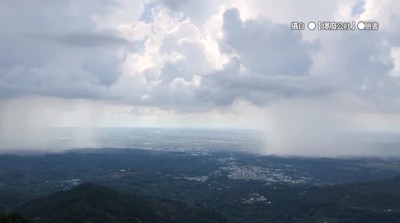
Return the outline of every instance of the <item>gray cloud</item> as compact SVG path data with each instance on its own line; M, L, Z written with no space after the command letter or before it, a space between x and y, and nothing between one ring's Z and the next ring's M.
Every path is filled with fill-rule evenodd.
M393 63L387 58L390 50L381 45L384 33L376 32L353 32L332 34L332 37L323 36L312 42L304 40L301 32L292 32L286 24L279 24L265 18L243 20L238 9L232 8L223 12L222 36L218 43L220 52L230 59L223 68L215 70L208 60L204 43L199 39L201 35L195 25L184 21L160 40L159 54L167 59L159 67L151 66L133 77L126 76L121 80L122 66L126 61L125 53L132 52L131 45L146 44L146 39L142 42L131 43L115 30L99 30L91 17L99 12L106 13L116 6L110 3L96 8L91 1L78 8L78 4L62 1L57 4L53 3L47 6L31 5L32 9L17 4L3 3L6 7L2 9L6 16L1 22L2 35L0 40L0 97L5 98L31 94L70 98L84 98L114 100L124 103L153 106L185 111L203 111L210 110L216 106L228 106L237 100L246 100L261 107L272 101L287 98L323 97L336 92L349 92L375 100L384 100L389 94L396 98L398 94L396 87L399 78L387 75L393 68ZM189 3L185 2L167 2L174 8ZM316 62L323 61L322 69L312 69ZM146 47L141 47L138 53L145 53ZM16 26L7 25L15 18ZM48 19L49 15L54 15L54 20ZM17 17L10 12L19 12ZM195 84L195 78L200 80Z
M30 122L40 116L42 111L27 115L32 107L41 107L54 98L68 104L63 110L70 105L62 99L90 99L66 101L83 101L87 104L103 102L125 106L138 106L146 110L195 115L211 113L217 110L229 113L235 106L264 111L250 116L267 116L270 122L266 124L269 149L274 152L329 154L319 148L328 143L333 151L339 140L344 142L339 146L350 148L362 154L364 145L370 149L382 144L380 140L357 144L344 131L358 126L351 122L356 115L373 113L372 117L390 120L400 112L399 95L400 78L394 74L395 60L391 53L399 44L399 33L396 26L400 21L394 1L382 6L375 15L370 1L357 1L356 5L345 4L341 1L317 8L330 12L318 11L317 15L330 18L336 16L347 19L371 18L381 19L382 29L376 32L307 32L294 32L289 29L289 24L275 21L286 21L288 2L283 3L278 20L275 13L257 17L253 4L267 6L272 2L238 3L234 1L223 1L224 5L211 0L199 1L174 0L170 1L154 1L144 6L143 15L137 15L137 20L124 10L123 1L79 1L71 0L29 2L18 0L12 1L0 0L0 121L13 118L0 128L2 137L9 138L6 132L10 129L17 135ZM316 15L302 11L293 16L299 19ZM39 104L29 103L35 94L44 99ZM97 115L99 109L95 106L83 119ZM18 121L18 128L12 129L13 120ZM388 11L387 15L379 11L382 7ZM232 5L239 7L224 10ZM23 135L11 141L19 141ZM312 0L303 6L312 5ZM24 115L26 119L17 120Z
M114 51L128 46L128 41L121 37L113 30L98 31L95 22L91 19L93 15L107 13L117 6L109 1L105 1L100 5L92 1L77 4L75 1L39 2L0 1L1 7L0 12L3 16L0 22L0 30L2 34L0 38L0 97L4 98L25 95L43 95L67 98L101 98L106 96L104 86L109 86L117 80L120 74L120 68L122 61Z
M310 52L318 50L318 44L304 41L300 33L292 32L284 24L276 24L265 19L242 21L237 9L229 9L224 13L223 28L223 37L219 43L224 52L231 55L231 59L222 69L210 71L202 43L190 40L189 36L193 36L189 30L183 26L182 31L179 30L164 39L159 52L168 55L175 53L182 55L180 59L166 62L161 68L159 74L155 74L156 70L148 69L145 76L148 81L160 80L162 84L155 87L150 91L146 92L149 96L147 100L138 102L144 104L172 108L179 111L196 110L202 111L211 109L216 106L227 106L239 99L247 100L257 105L265 105L272 100L282 97L293 97L317 94L323 94L332 90L330 86L317 78L313 78L309 74L312 63ZM196 86L190 83L195 74L201 77L201 84ZM246 74L241 74L241 66L246 69ZM186 85L180 80L187 81Z
M190 2L187 0L158 0L155 2L159 2L161 4L165 5L170 8L175 10L180 9L178 8L184 4Z
M243 22L237 9L228 9L224 14L223 34L224 34L222 45L225 49L230 50L237 53L245 66L253 72L261 73L265 75L307 75L312 64L312 60L310 56L311 51L318 48L317 43L309 43L302 40L301 33L291 31L286 24L275 24L267 19L249 20Z
M54 37L44 38L46 40L53 40L65 45L73 47L110 47L127 46L128 42L127 40L111 33L103 32L94 32L90 33L68 33L64 35L58 37Z

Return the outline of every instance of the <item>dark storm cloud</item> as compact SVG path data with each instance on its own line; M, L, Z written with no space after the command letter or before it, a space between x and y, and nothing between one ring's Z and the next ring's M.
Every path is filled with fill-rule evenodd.
M170 8L175 10L179 9L180 6L188 2L188 0L157 0L154 2L157 2L166 6Z
M270 102L282 98L313 97L323 97L336 90L335 87L316 77L304 76L288 76L278 75L270 76L258 73L239 74L239 62L237 58L233 58L232 61L221 70L213 74L204 77L203 82L203 87L198 90L197 94L200 99L206 101L213 101L217 104L226 105L230 104L236 99L244 99L260 106L265 105Z
M323 95L332 90L329 84L325 84L320 80L309 76L310 69L312 64L311 56L311 52L318 50L318 44L304 41L299 33L293 32L286 26L282 24L276 24L264 19L242 21L238 9L230 9L224 12L223 23L223 37L220 43L220 47L227 53L235 55L231 59L222 69L211 74L203 76L202 82L202 86L196 90L196 96L199 101L220 105L228 105L237 99L245 99L257 105L264 105L273 100L283 97L298 97L308 95ZM247 70L242 74L240 73L241 65Z
M120 74L120 68L122 61L116 54L116 50L122 47L128 47L128 41L121 37L116 31L108 30L98 30L96 23L91 19L95 15L106 14L116 6L112 1L102 1L102 5L94 1L77 2L61 0L63 1L0 1L1 7L0 31L2 34L0 38L0 97L4 98L25 95L43 95L66 98L104 98L104 86L109 86L117 80Z
M384 32L337 32L328 37L323 35L315 41L306 41L301 32L294 32L289 29L288 24L280 24L263 17L243 20L238 9L232 8L224 12L217 49L228 60L223 67L217 69L210 63L204 36L201 30L192 19L196 13L184 16L176 14L182 6L196 4L189 1L157 1L163 5L167 5L175 10L169 11L155 10L153 16L161 15L160 19L149 20L143 29L134 30L140 32L141 39L134 43L125 39L128 34L115 30L100 30L93 17L104 15L113 10L116 4L106 0L104 5L91 1L84 2L72 1L51 1L35 4L31 2L18 4L8 1L1 1L0 13L0 97L5 98L31 94L71 98L112 99L124 103L153 106L181 110L209 110L219 106L229 106L237 100L245 100L261 106L282 98L323 97L332 93L346 91L370 98L374 96L377 100L388 95L397 96L398 78L387 75L394 67L393 62L386 58L390 48L381 44L389 34ZM131 68L139 57L149 64L143 70ZM133 44L140 45L133 59L127 60L126 54L131 53ZM316 61L323 61L322 69L313 70ZM163 25L169 25L170 29L157 34ZM394 37L387 40L389 45L394 44ZM128 67L125 76L121 78L122 70ZM155 55L149 55L144 56L149 50ZM150 3L149 7L161 7Z
M251 20L243 22L237 9L229 9L224 14L223 34L224 34L222 46L226 49L236 52L245 66L253 72L261 73L267 75L291 75L296 76L309 74L309 70L312 64L312 60L310 56L311 51L318 48L317 43L310 43L303 41L300 33L291 31L286 24L275 24L267 19Z
M381 2L369 1L341 1L317 4L314 0L295 4L289 0L275 1L221 1L157 0L151 1L99 0L42 0L38 1L0 0L0 137L3 141L15 135L10 142L18 145L25 140L24 146L35 140L29 127L38 123L86 126L95 126L99 123L130 125L137 118L153 124L178 122L184 120L187 127L200 122L194 119L204 116L205 126L208 118L217 123L224 120L230 126L243 127L236 117L243 115L258 127L266 127L269 152L293 154L348 154L352 149L361 154L364 146L337 133L343 130L376 130L397 129L400 95L400 41L397 25L400 21L395 1ZM289 25L291 19L320 19L314 16L330 19L353 19L370 18L379 20L383 28L375 32L352 31L348 32L291 31ZM132 106L144 110L133 119L124 111ZM58 115L48 121L44 114L53 108ZM189 118L172 121L176 115ZM63 100L65 98L90 100ZM307 10L296 11L299 7Z
M118 91L116 95L106 89L117 82L121 72L121 66L124 61L115 54L116 48L127 49L130 43L114 30L98 31L91 17L97 10L90 2L77 9L78 5L63 1L45 6L32 5L31 9L8 3L5 12L18 12L19 16L8 14L1 23L10 22L16 17L17 24L14 28L8 25L2 27L5 34L1 37L0 76L1 94L3 98L14 96L35 94L71 98L114 98L136 104L175 108L187 110L183 107L193 107L207 110L214 106L227 106L237 99L245 99L261 106L278 97L295 97L299 95L316 94L330 90L324 89L326 85L319 86L317 81L309 77L309 70L312 64L310 53L318 49L318 44L303 41L300 33L292 32L284 24L276 24L266 19L242 20L237 9L230 9L225 12L223 18L223 37L219 44L224 51L234 55L229 63L220 70L210 72L204 47L200 41L191 39L196 31L188 24L183 23L176 33L163 39L160 49L161 54L170 55L178 52L181 58L165 62L159 71L151 68L144 71L147 83L161 81L159 85L151 88L133 87ZM183 1L163 2L173 8L186 3ZM195 74L201 76L201 85L190 84ZM109 5L97 9L104 14L113 6ZM241 65L248 71L245 75L240 74ZM142 95L148 95L144 101ZM131 79L134 83L140 81Z
M101 99L107 97L106 88L87 85L85 85L78 83L58 83L51 85L47 84L21 84L17 86L15 85L4 83L0 83L0 99L4 99L15 98L23 96L36 95L49 96L63 98L75 99L79 98L90 99Z
M140 100L138 103L176 109L180 111L206 111L218 106L228 106L236 100L246 100L256 105L265 105L269 102L284 97L298 97L310 95L323 95L334 89L317 78L313 78L309 74L312 63L311 53L318 50L318 44L304 41L300 33L292 32L284 24L277 24L262 18L254 20L242 21L238 9L229 9L223 15L223 36L219 43L220 49L232 57L221 69L210 72L206 67L208 63L205 59L204 48L201 42L190 40L189 36L193 36L185 24L175 32L179 34L171 34L162 41L160 52L165 55L180 54L179 58L165 62L159 71L150 69L145 72L146 80L150 82L159 80L161 84L148 91L146 100ZM192 82L196 74L201 78L200 84L196 85ZM180 36L180 32L187 36ZM246 70L243 74L242 67Z
M58 41L59 43L74 47L117 47L122 45L123 46L128 44L128 41L125 39L117 36L110 33L102 32L93 32L91 33L70 33L56 37L54 37L53 40ZM50 40L53 38L49 37Z

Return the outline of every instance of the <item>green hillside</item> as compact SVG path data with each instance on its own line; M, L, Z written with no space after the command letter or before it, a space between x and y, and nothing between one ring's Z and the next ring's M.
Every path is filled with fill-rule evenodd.
M163 199L140 197L124 194L105 187L90 183L84 183L70 190L60 192L41 198L33 200L21 206L18 210L34 222L41 223L52 223L56 222L60 223L91 222L101 223L124 222L151 223L172 222L181 223L188 222L198 223L205 222L229 222L216 213L199 206Z

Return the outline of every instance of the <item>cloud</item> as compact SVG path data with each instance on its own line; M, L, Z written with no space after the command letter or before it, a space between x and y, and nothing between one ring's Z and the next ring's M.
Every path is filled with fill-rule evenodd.
M68 46L75 47L118 47L118 45L127 45L128 41L125 39L121 37L116 36L110 33L102 32L94 32L92 33L71 33L57 37L53 37L55 41L57 41ZM48 39L51 40L51 38Z
M82 100L86 103L107 103L105 107L122 106L140 108L154 114L143 115L142 123L157 116L165 118L179 116L205 119L223 113L228 117L234 117L239 106L249 113L239 115L253 118L257 116L274 121L264 124L269 133L269 149L283 147L292 154L297 146L310 153L319 153L318 146L350 138L342 129L355 129L358 114L379 114L386 118L379 119L387 129L393 129L387 120L399 115L400 90L398 25L400 20L397 1L356 0L324 1L265 1L257 0L249 2L235 0L211 1L168 1L160 0L135 2L122 0L114 1L68 1L40 2L0 1L0 97L4 111L16 109L20 103L4 103L10 101L18 101L27 103L27 99L38 96L58 106L51 98L63 101L67 104ZM297 32L289 30L289 23L294 20L298 21L351 20L372 20L380 22L380 30L375 32L359 31L340 32L306 31ZM35 122L40 114L36 113L23 122ZM342 147L349 147L359 151L353 142L345 142ZM42 103L32 103L26 109L34 109ZM284 137L292 138L290 144L280 141ZM60 119L64 119L63 110L58 110ZM310 144L315 134L320 138ZM129 118L125 120L137 120L141 118Z
M152 6L153 20L143 23L139 20L141 15L137 13L137 21L132 21L130 29L120 20L115 21L122 25L110 31L111 25L98 22L115 14L110 9L125 6L109 4L101 9L104 15L100 15L91 8L76 9L76 3L69 4L70 10L63 13L59 11L64 2L33 10L20 19L23 25L18 32L7 25L8 31L0 45L4 50L1 70L3 74L0 79L3 98L34 94L71 98L115 99L121 102L183 110L209 110L216 106L226 106L239 99L244 99L258 105L265 105L272 100L288 97L324 96L335 90L361 91L361 88L368 89L381 80L381 76L391 71L393 66L388 54L391 48L385 47L380 33L360 33L340 34L311 41L305 39L300 32L291 32L286 24L277 23L266 17L242 19L239 9L231 8L222 11L220 29L221 35L215 39L203 35L202 29L190 20L196 15L179 14L180 6L191 3L183 2L161 2ZM60 27L55 26L53 21L45 20L45 12L59 13L58 21L65 20ZM40 25L51 27L41 30L30 30L30 17L37 17ZM212 51L215 58L224 57L225 65L216 65L209 56ZM8 5L12 10L16 10L17 5ZM204 3L204 7L210 7L210 3ZM89 11L88 15L81 13L85 10ZM171 10L161 7L166 4ZM22 43L23 47L18 47L17 43ZM77 18L83 21L78 23Z
M162 9L154 13L154 21L152 30L158 30L149 33L145 41L145 48L142 54L138 54L139 58L146 57L153 65L144 70L142 74L135 71L134 78L140 78L147 90L140 96L129 99L143 105L150 105L179 110L202 111L211 110L215 106L226 106L240 99L245 99L258 105L263 105L280 97L292 97L326 91L326 86L317 86L319 80L309 76L311 64L311 52L318 50L318 44L304 41L299 33L292 32L284 24L276 24L265 19L242 21L238 9L229 9L223 14L222 38L216 41L225 56L231 59L219 69L215 69L213 63L207 56L206 51L209 46L205 44L205 37L201 36L198 28L185 17L168 15L168 10Z
M109 86L115 82L120 74L120 68L124 55L119 51L128 49L129 42L114 30L98 30L97 25L92 16L102 13L106 14L113 10L116 5L105 0L103 5L96 5L92 0L78 5L75 1L62 1L47 4L38 3L34 4L2 1L1 12L3 16L0 23L2 35L0 42L0 74L1 98L15 97L26 95L40 95L70 98L100 98L105 97L105 86Z
M223 47L233 50L239 57L246 68L255 73L260 73L266 75L308 75L312 62L309 52L318 47L316 43L310 43L303 41L300 33L293 32L288 29L287 24L276 24L265 19L255 20L250 20L243 22L237 9L230 9L224 12L223 37Z
M158 2L164 5L165 5L170 8L178 10L177 9L184 4L190 2L187 0L159 0Z
M352 8L351 14L353 15L351 16L356 16L362 14L364 11L365 13L364 4L365 6L365 1L361 0L360 0L356 1L356 2Z

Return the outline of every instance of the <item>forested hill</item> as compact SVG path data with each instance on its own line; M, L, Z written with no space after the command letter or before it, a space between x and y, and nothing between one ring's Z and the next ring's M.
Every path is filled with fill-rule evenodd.
M203 207L197 205L164 199L160 199L145 197L139 197L122 193L105 187L90 183L84 183L70 190L60 192L41 198L33 200L21 206L18 210L34 222L47 223L53 222L63 223L88 222L99 223L126 222L149 223L171 222L182 223L190 222L194 223L215 222L229 222L220 215Z
M342 222L371 222L390 223L400 222L400 178L394 178L390 180L363 183L318 187L313 187L306 189L275 185L275 197L271 197L272 203L250 203L239 212L233 213L234 209L218 209L218 213L202 206L172 200L130 195L92 183L84 183L70 190L59 192L27 202L16 210L34 222L42 223L53 222L65 223L74 222L129 222L146 223L189 222L198 223L237 222L325 222L329 223ZM26 222L24 221L5 221L9 222ZM18 214L18 219L22 219Z

